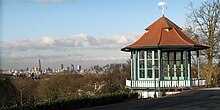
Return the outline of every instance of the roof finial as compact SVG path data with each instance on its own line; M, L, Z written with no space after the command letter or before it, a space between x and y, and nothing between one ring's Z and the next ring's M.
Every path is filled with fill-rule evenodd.
M162 16L164 16L165 10L165 6L167 3L163 1L164 2L160 2L157 4L161 7L162 11Z

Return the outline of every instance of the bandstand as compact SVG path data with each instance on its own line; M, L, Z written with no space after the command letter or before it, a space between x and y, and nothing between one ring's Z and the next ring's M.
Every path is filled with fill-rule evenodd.
M199 85L204 85L204 80L199 80L199 71L198 74L198 78L196 82L192 80L191 75L191 52L196 50L197 56L197 61L199 64L199 50L210 48L206 45L198 42L192 39L186 34L182 30L182 29L167 18L163 16L156 21L145 29L145 33L134 43L123 48L120 50L127 52L131 52L131 78L128 80L126 80L126 87L130 88L133 91L135 91L142 95L142 97L156 97L160 96L160 91L165 90L166 94L173 93L179 93L176 89L181 90L189 89L193 86Z

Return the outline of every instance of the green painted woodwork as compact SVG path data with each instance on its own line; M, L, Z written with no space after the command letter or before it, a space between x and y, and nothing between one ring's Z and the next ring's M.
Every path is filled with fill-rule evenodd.
M156 77L156 79L163 80L184 80L190 79L191 73L191 63L190 65L191 60L190 55L190 51L185 50L183 51L168 51L170 52L159 50L135 50L137 51L132 51L131 64L131 71L132 71L131 75L131 79L138 80L154 80L154 77Z

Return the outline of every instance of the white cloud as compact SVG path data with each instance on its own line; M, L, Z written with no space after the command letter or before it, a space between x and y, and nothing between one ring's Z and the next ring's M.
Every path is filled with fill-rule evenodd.
M117 35L112 36L114 37L99 37L93 36L86 34L82 33L82 34L71 36L72 37L56 38L47 36L43 37L40 39L32 39L14 40L6 42L2 42L0 46L4 49L26 50L32 49L43 50L50 48L49 49L65 48L69 47L74 48L86 48L103 49L111 47L117 47L129 44L135 41L135 40L141 35L137 33L135 34Z
M50 37L46 36L42 38L42 43L44 44L51 45L55 43L55 39L54 39Z
M3 65L9 65L13 64L12 62L18 66L23 65L28 62L36 62L37 59L41 58L45 63L60 62L60 63L65 62L84 62L84 63L88 62L92 63L97 64L97 62L122 61L128 59L130 54L123 53L119 50L127 45L132 43L139 38L141 34L137 33L131 33L123 35L115 35L111 37L102 36L102 37L98 36L94 36L82 33L81 34L75 35L69 37L65 37L59 38L51 36L45 36L41 38L37 39L25 39L0 42L1 53L0 53L3 62L2 66L6 68L7 67Z
M113 36L113 40L118 44L128 44L134 42L136 40L137 40L138 37L140 37L140 33L128 33L130 34L122 35L117 35Z

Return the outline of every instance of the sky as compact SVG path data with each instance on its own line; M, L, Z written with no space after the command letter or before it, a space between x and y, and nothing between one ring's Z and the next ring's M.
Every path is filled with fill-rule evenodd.
M49 67L54 68L60 68L60 64L64 64L65 68L71 64L80 65L84 68L87 68L93 65L103 65L111 63L124 63L130 58L130 53L126 52L121 52L120 49L130 44L138 39L144 33L144 29L162 16L158 3L163 0L0 0L0 68L5 70L10 69L22 69L38 66L38 59L41 59L43 68ZM165 12L165 16L181 27L187 26L186 21L186 15L189 11L186 5L192 2L197 6L206 0L164 0L167 4Z

